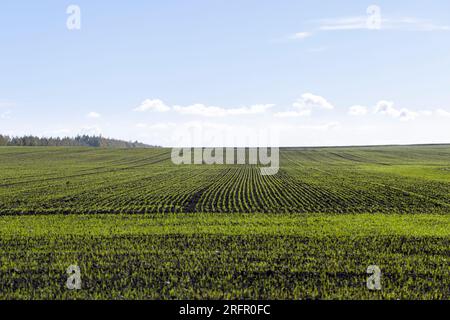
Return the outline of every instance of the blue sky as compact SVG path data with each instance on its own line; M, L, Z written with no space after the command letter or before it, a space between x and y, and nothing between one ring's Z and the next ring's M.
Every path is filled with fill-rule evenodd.
M450 2L446 0L410 1L236 1L195 0L183 1L35 1L2 1L0 15L0 132L13 135L32 134L43 136L70 135L81 133L100 133L107 136L169 146L180 143L180 129L201 128L203 136L218 136L215 142L203 140L195 144L217 144L227 132L245 135L271 128L276 132L281 145L333 145L450 142ZM70 4L80 7L81 29L68 30L67 20L76 17L66 11ZM375 29L367 26L367 19L378 21ZM369 9L372 4L381 11L379 16Z

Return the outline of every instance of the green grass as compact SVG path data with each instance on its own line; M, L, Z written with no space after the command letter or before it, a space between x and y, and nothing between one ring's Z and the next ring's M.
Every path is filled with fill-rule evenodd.
M421 146L393 147L334 148L290 148L281 150L281 168L276 176L260 176L258 166L196 165L174 166L168 149L21 148L0 148L0 299L220 299L450 299L450 276L450 146ZM66 290L66 268L73 263L81 267L82 291ZM382 269L382 290L373 292L366 289L367 267L374 264Z
M330 216L318 215L276 215L272 214L228 215L202 214L196 215L174 214L169 216L109 215L99 216L73 215L2 217L0 221L2 255L0 262L0 299L74 299L78 298L93 299L193 299L245 298L253 299L448 299L450 282L449 263L450 218L440 215L343 215ZM82 273L82 290L75 292L65 289L66 269L71 264L79 265ZM382 269L382 290L375 292L366 289L366 268L374 263Z
M246 234L269 235L285 234L306 237L321 238L333 236L354 237L374 236L434 237L450 237L450 216L444 215L383 215L375 214L341 215L309 214L304 215L288 214L199 214L139 215L63 215L41 216L8 216L0 217L0 233L4 239L26 237L34 238L43 237L57 237L61 235L76 236L92 235L98 237L137 235L194 234L212 234L239 235Z
M450 167L439 165L412 165L406 164L404 165L376 166L369 166L365 167L366 170L371 171L404 177L409 177L421 180L428 180L444 182L450 182Z
M306 213L315 212L335 214L360 213L450 213L450 184L448 180L450 148L442 146L423 147L390 147L299 149L285 149L281 151L281 168L276 176L261 176L258 166L244 165L238 166L216 165L173 165L170 159L170 149L134 149L128 150L73 148L0 148L0 215L34 214L83 213L97 214L118 213L181 213L185 212L222 213Z

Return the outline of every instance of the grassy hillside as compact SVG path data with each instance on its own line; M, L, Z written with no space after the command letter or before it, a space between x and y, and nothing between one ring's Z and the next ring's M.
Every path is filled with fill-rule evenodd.
M450 209L450 146L425 146L421 147L377 147L353 148L285 149L281 151L281 169L276 176L261 176L258 167L249 165L234 166L218 165L173 165L170 159L170 149L159 149L119 150L78 148L0 148L0 214L111 213L174 213L191 212L232 213L241 212L306 213L310 212L331 213L448 213Z
M250 299L450 299L450 146L393 147L353 148L290 148L281 150L281 168L276 176L261 176L257 166L197 165L172 165L169 149L133 149L121 150L78 148L0 148L0 299L96 299L197 299L201 298ZM370 264L380 266L382 291L371 291L366 288L367 268ZM74 291L66 289L68 265L77 265L81 268L82 289Z
M169 214L168 216L138 215L90 215L14 216L0 217L0 299L97 299L317 299L450 299L450 278L449 259L450 219L443 215L340 215L230 214ZM81 268L82 290L72 291L66 289L67 267L75 264ZM366 271L369 265L378 265L382 272L380 291L369 291L366 286L368 275Z

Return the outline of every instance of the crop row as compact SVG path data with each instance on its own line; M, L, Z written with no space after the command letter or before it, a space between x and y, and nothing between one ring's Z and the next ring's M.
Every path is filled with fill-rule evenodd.
M306 213L311 212L334 213L363 213L368 212L391 213L450 213L450 180L446 180L442 165L422 165L422 169L432 177L414 175L414 170L403 175L384 170L390 155L370 160L366 153L319 151L297 151L283 150L281 154L282 164L277 175L261 176L259 166L249 165L175 165L171 163L169 149L133 151L86 150L66 151L37 149L37 151L17 152L17 162L13 161L15 152L3 153L6 159L0 158L0 214L107 213L131 213L208 212L217 213L240 212Z
M294 236L204 235L153 235L96 237L92 236L63 236L55 238L26 238L0 239L0 246L5 249L0 256L0 298L52 299L57 298L153 299L242 298L260 299L351 298L374 299L384 298L393 299L449 299L449 294L448 239L435 238L379 237L354 238L334 237L317 239ZM382 292L369 291L366 286L367 265L378 264L382 271ZM82 290L75 292L67 290L65 286L68 275L64 272L68 265L78 264L81 270Z

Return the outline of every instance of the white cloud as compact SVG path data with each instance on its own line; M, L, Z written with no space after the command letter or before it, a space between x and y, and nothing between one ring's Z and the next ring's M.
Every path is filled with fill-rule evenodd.
M7 108L14 107L15 105L15 103L11 101L4 100L0 100L0 108Z
M415 31L450 31L450 26L446 25L438 25L428 20L421 19L410 17L404 17L396 19L386 19L382 20L382 28L389 30L394 30Z
M86 127L82 127L79 131L79 134L84 135L95 135L97 136L102 134L102 130L100 127L96 126L84 126Z
M6 111L0 114L0 119L8 119L12 118L10 116L12 112L9 110Z
M358 105L356 105L349 108L349 114L353 116L359 116L366 115L368 112L368 108L364 106Z
M294 110L290 110L282 112L278 112L274 114L274 117L281 118L289 118L294 117L311 116L313 109L323 109L330 110L335 107L324 98L320 96L309 93L303 93L301 98L296 101L292 104Z
M285 124L277 125L276 127L280 130L298 130L319 131L326 131L334 129L337 129L341 127L341 123L334 121L332 122L322 123L318 124L304 125L293 125Z
M443 109L438 109L435 111L438 116L445 117L450 117L450 111L447 111Z
M419 117L430 117L435 116L446 117L450 117L450 112L443 109L427 110L421 110L417 111L411 110L407 108L396 108L394 102L385 100L382 100L377 103L373 109L374 114L384 115L402 121L409 121L417 119ZM356 105L349 108L349 114L354 116L367 114L369 112L369 108L362 106Z
M334 19L325 19L319 20L319 30L326 31L350 30L367 29L367 16L359 16L357 17L338 18Z
M45 132L45 135L48 134L51 136L55 136L53 135L59 136L64 135L68 135L72 133L73 133L73 131L72 129L64 128L61 128L57 129Z
M309 93L306 93L301 96L301 98L296 101L293 105L296 108L300 110L312 110L313 108L326 109L330 110L334 108L335 107L324 98L320 96Z
M181 114L186 115L195 115L209 117L219 117L241 115L247 115L262 114L275 105L271 104L265 104L253 105L249 107L231 108L225 108L214 106L207 106L203 104L195 104L188 106L174 106L173 110Z
M392 101L388 101L382 100L383 101L379 101L375 107L374 113L376 114L380 114L389 116L393 118L397 118L401 120L402 121L408 121L416 119L419 115L419 113L405 108L399 109L395 108L394 104Z
M413 111L404 108L400 110L400 112L399 117L401 121L408 121L416 119L419 115L417 112Z
M70 136L72 137L78 135L101 135L103 131L99 126L94 125L92 126L76 126L70 127L72 126L64 127L57 127L57 128L45 131L43 133L44 136Z
M340 123L338 122L331 122L327 123L318 125L302 126L298 126L299 129L318 130L325 130L325 131L338 128L340 127Z
M420 110L422 111L418 111L418 115L423 116L431 116L433 115L433 111L429 110Z
M302 40L312 36L312 33L308 32L299 32L297 33L296 33L290 36L290 39L297 40Z
M315 47L307 49L308 52L313 53L320 53L324 52L328 50L328 48L324 46L320 47Z
M399 116L399 112L394 106L394 102L390 101L382 100L378 102L375 107L375 113L379 114L383 114L388 115L393 117L397 117Z
M6 110L3 109L7 108L11 108L15 106L15 103L5 100L0 100L0 109L1 109L5 110L1 112L0 115L0 119L10 119L11 117L12 111L8 109Z
M279 112L274 114L275 117L282 118L300 117L305 116L310 116L311 114L311 110L300 110L298 111L293 111Z
M136 124L136 127L141 128L149 129L162 130L172 128L177 126L177 124L172 122L165 122L167 123L162 123L150 124L140 123Z
M214 106L207 106L203 104L193 104L195 105L185 106L179 106L177 105L173 107L174 111L175 111L181 114L188 115L196 115L210 117L216 117L225 116L227 111L223 108Z
M89 112L86 116L87 118L94 119L100 118L102 116L99 113L95 112Z
M416 31L450 31L450 25L439 25L427 20L410 17L391 18L381 15L380 22L380 29L385 30ZM322 31L337 31L370 29L368 26L368 20L369 16L363 16L348 17L329 19L324 19L316 21L319 25L318 29Z
M209 106L201 103L185 106L176 105L174 106L167 106L165 103L158 99L147 99L138 107L133 110L136 111L142 112L146 111L165 112L171 110L182 115L192 115L208 117L220 117L242 115L249 115L262 114L275 105L273 104L258 104L246 107L247 106L236 108L225 108L217 106Z
M147 99L142 102L140 106L134 109L134 111L141 112L149 111L162 112L166 112L170 110L170 107L168 106L162 101L158 99Z

